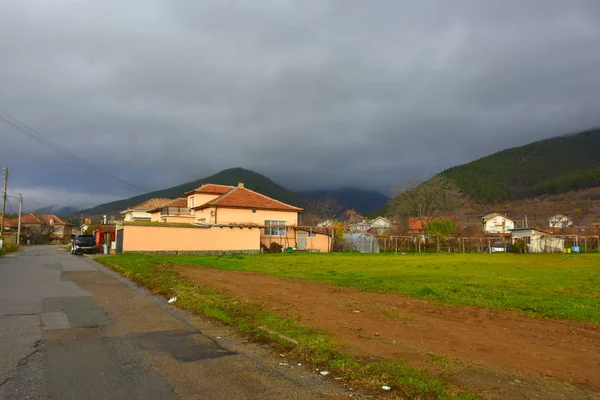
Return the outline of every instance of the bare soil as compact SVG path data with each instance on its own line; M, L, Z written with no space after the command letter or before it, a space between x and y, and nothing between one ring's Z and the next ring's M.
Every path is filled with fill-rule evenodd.
M392 294L379 294L360 292L354 289L244 272L235 272L191 266L179 266L180 273L195 282L263 305L269 312L296 319L301 325L330 332L347 351L358 355L395 360L402 359L428 370L437 364L436 373L446 376L461 386L483 388L491 397L510 398L600 398L600 325L562 320L534 319L515 312L472 307L443 305Z

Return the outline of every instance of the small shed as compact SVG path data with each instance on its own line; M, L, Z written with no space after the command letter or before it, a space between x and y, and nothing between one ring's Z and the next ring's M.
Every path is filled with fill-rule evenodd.
M564 249L564 242L563 238L554 236L550 233L536 228L524 227L526 228L517 228L511 230L511 238L514 245L516 240L523 240L527 246L527 251L531 253L551 253L558 252L562 253Z

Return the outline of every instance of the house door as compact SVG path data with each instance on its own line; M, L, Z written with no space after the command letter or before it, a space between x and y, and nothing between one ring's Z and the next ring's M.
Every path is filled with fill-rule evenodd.
M123 243L124 229L120 229L122 230L117 230L116 235L116 254L121 254L123 251Z
M297 249L300 250L307 250L307 232L298 232L298 236Z

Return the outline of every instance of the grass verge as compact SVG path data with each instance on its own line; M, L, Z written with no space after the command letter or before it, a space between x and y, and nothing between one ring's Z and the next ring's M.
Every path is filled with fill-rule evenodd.
M265 312L261 306L195 284L179 274L177 270L169 264L149 263L144 261L121 263L117 257L98 257L97 261L149 289L156 294L168 297L177 296L177 306L218 320L235 327L244 333L258 340L268 340L276 343L292 356L344 377L352 384L379 391L383 384L393 387L393 393L404 398L425 399L475 399L479 397L471 393L456 391L440 380L430 376L405 363L356 359L337 349L334 343L334 338L323 331L316 331L300 326L294 321ZM298 340L299 345L293 345L281 335ZM278 332L282 335L270 334L268 330Z
M6 245L1 248L0 251L0 256L2 256L9 253L17 251L20 248L16 245Z

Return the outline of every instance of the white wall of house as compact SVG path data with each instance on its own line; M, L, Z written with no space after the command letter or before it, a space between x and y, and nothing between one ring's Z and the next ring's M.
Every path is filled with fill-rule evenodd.
M564 248L564 240L561 238L552 236L544 232L533 229L529 229L525 230L512 231L511 236L513 243L518 239L523 239L526 243L528 248L528 252L534 253L555 252L563 252Z
M389 228L391 224L386 220L382 218L375 218L371 223L371 227L374 228L385 229Z
M484 232L495 233L506 233L510 230L515 228L515 223L510 219L504 216L499 215L492 218L488 219L483 222L483 228Z
M127 210L124 214L124 221L151 221L151 214L145 211L139 210Z
M572 221L569 217L559 214L556 215L549 218L549 224L550 228L556 228L560 229L568 227L568 226L572 226Z

